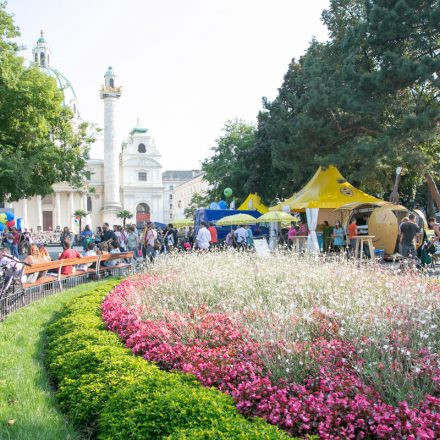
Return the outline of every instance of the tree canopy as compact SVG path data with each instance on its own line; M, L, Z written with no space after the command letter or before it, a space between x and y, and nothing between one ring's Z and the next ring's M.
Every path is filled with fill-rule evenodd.
M256 129L254 125L245 122L241 120L232 120L225 123L222 135L217 139L216 144L212 149L214 155L202 163L202 169L204 172L204 179L211 184L212 188L208 193L208 198L212 201L218 201L224 198L224 190L231 187L235 198L239 201L245 200L247 194L244 185L250 175L251 164L248 160L247 155L248 151L252 148L255 143L255 137Z
M5 199L13 201L39 194L44 195L51 193L53 183L65 181L76 187L81 186L87 177L86 164L90 144L95 139L89 134L88 123L73 123L73 113L63 105L63 94L57 87L55 80L42 72L35 66L26 67L23 59L19 55L19 48L16 42L19 32L11 17L6 11L4 3L0 2L0 186L0 200Z
M291 195L307 181L320 165L334 164L353 183L375 193L386 193L391 190L396 166L403 167L402 187L411 194L424 176L428 182L430 176L437 179L440 160L439 128L440 112L439 90L440 58L440 2L436 0L331 0L329 8L323 12L322 18L329 31L329 40L323 43L313 40L303 56L291 62L277 96L273 101L263 100L263 109L258 116L258 125L254 143L243 155L235 157L241 164L235 163L231 170L245 169L244 162L253 165L239 174L244 183L244 192L257 192L268 202Z

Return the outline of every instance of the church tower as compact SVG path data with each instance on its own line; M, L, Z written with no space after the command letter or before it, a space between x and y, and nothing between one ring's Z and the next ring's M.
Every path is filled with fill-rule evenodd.
M103 221L107 222L111 225L118 223L116 213L122 209L120 198L120 166L119 162L120 150L116 142L115 135L115 111L118 100L121 95L121 87L117 87L115 81L116 77L111 66L104 75L105 81L104 85L101 89L100 95L104 102L104 192Z
M43 31L41 29L40 36L37 42L32 51L33 55L33 62L42 68L47 67L50 63L50 58L51 52L44 37Z

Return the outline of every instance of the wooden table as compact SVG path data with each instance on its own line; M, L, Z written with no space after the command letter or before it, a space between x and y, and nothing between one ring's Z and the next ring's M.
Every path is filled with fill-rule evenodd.
M294 236L289 239L293 242L292 243L293 248L296 252L300 252L307 247L307 242L308 236Z
M370 254L370 256L373 260L374 256L374 251L373 240L376 236L363 235L359 235L361 236L355 236L351 238L355 240L356 240L355 247L355 255L354 253L355 258L359 258L358 257L362 260L364 254L363 247L365 243L369 248Z

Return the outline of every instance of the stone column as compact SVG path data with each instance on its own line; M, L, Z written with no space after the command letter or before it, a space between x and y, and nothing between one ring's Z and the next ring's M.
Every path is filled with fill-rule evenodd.
M73 191L70 191L68 197L68 215L69 219L68 221L70 230L73 231L75 226L75 218L73 217L74 209L74 195Z
M27 199L23 199L22 202L22 216L25 229L26 228L28 228L28 201Z
M42 203L42 196L38 195L37 198L37 226L41 226L41 231L43 228L43 222Z
M55 214L54 219L55 217L55 223L54 228L56 229L57 226L60 226L61 230L63 226L61 224L61 209L60 192L56 191L58 192L55 192Z
M105 220L113 224L116 220L116 212L121 211L120 192L120 184L119 149L115 137L115 109L118 99L117 97L107 96L103 99L104 103L104 214Z

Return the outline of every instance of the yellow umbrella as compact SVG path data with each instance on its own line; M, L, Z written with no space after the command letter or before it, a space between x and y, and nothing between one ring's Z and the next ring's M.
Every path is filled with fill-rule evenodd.
M174 227L178 228L190 226L194 226L194 220L192 219L178 219L171 221Z
M260 223L265 223L274 222L285 223L292 222L292 221L296 222L297 220L295 217L288 213L281 211L270 211L258 218L256 221Z
M253 224L257 222L257 219L250 215L246 214L234 214L236 215L232 215L224 217L216 222L217 227L218 226L225 226L240 225Z

